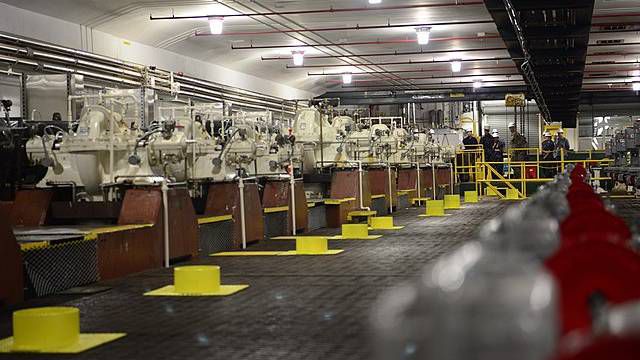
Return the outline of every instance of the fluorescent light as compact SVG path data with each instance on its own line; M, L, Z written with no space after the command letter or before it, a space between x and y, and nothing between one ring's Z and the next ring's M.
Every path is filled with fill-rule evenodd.
M352 73L343 73L342 76L343 84L351 84L352 82Z
M304 63L304 51L298 50L293 50L292 52L293 62L295 66L302 66Z
M636 77L639 76L640 76L640 70L635 70L632 72L632 76Z
M461 70L462 63L460 61L456 60L455 60L451 62L451 68L452 72L460 72Z
M428 27L419 27L421 28L416 28L417 40L418 44L422 45L426 45L429 43L430 37L430 28Z
M632 87L634 91L640 91L640 82L636 82L632 84Z
M369 2L368 0L369 4L379 4L383 1L381 0L369 0Z
M211 34L215 34L217 35L222 34L223 31L224 17L209 17L208 19L209 23L210 31Z
M483 85L482 81L480 80L478 80L473 82L473 88L477 89L482 87Z

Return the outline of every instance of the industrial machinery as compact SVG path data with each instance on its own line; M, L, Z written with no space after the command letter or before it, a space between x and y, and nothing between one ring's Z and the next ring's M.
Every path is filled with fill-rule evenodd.
M312 106L312 107L298 110L294 119L292 127L292 134L295 138L295 153L299 158L303 165L303 173L313 173L318 169L337 166L343 166L344 162L348 160L345 149L347 140L343 131L331 125L328 114L329 104L320 102ZM346 124L349 122L344 119L339 122Z
M181 160L180 151L187 143L168 142L175 130L175 122L167 122L153 125L146 133L138 129L137 100L131 91L117 91L92 95L70 96L68 102L70 109L72 101L81 101L82 107L78 122L74 122L69 111L70 131L66 132L56 125L49 125L45 127L41 136L34 136L26 145L28 155L31 160L48 168L47 175L39 182L38 187L72 187L74 196L81 196L90 198L101 195L101 186L127 180L148 181L151 176L160 175L157 169L168 170L170 166ZM159 157L155 153L139 150L141 144L147 145L154 142L153 150L165 152ZM161 140L152 137L161 133ZM178 178L183 177L183 173L177 172Z

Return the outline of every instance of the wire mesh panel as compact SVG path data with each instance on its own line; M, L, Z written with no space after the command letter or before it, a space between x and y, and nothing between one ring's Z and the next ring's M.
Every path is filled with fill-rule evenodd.
M407 195L399 195L398 198L398 208L401 209L405 209L410 207L409 198L409 196Z
M48 295L74 287L89 284L99 280L99 275L97 261L97 240L79 240L51 245L24 250L22 254L28 279L30 292L38 296Z
M234 224L232 220L228 220L226 221L217 222L200 225L199 231L200 235L200 251L201 255L206 256L212 253L229 250L233 249L234 243L233 245Z
M388 209L386 205L386 199L384 198L375 198L377 199L372 199L371 210L374 210L378 216L385 215L388 213Z
M279 211L281 212L268 213L264 215L264 232L265 238L286 235L288 234L288 211Z
M326 214L326 207L321 204L317 204L316 206L309 208L309 213L308 217L309 221L308 227L309 231L317 230L318 229L327 227Z

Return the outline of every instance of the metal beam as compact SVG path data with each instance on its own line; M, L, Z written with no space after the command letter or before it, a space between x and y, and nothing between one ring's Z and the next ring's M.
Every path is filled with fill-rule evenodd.
M340 64L317 64L311 65L293 66L287 65L286 69L305 68L323 68L342 67L363 66L367 65L374 66L403 65L415 65L434 64L451 63L451 60L442 60L420 61L416 61L408 60L410 61L398 62L385 62L366 64L362 63ZM463 62L485 62L489 61L493 62L504 61L510 61L512 57L495 57L493 58L485 58L469 59L457 60Z

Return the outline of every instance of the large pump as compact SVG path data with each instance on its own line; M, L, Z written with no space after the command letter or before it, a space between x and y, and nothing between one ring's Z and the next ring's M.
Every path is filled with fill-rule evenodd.
M144 134L137 130L137 100L131 93L123 92L93 94L69 97L69 108L74 100L83 102L83 106L77 123L71 122L69 133L54 125L45 126L43 136L35 136L26 144L27 154L31 160L48 168L47 175L38 183L38 187L71 186L77 196L93 197L101 194L101 185L110 184L127 179L134 179L145 181L156 175L150 166L160 159L150 159L147 153L141 153L139 162L134 164L129 159L130 155L136 152L137 145ZM174 130L168 124L164 124L153 130L167 135ZM133 111L133 118L126 115Z
M303 165L303 171L306 173L312 173L318 168L340 166L348 160L345 149L347 139L345 137L344 131L331 125L327 113L320 104L312 107L299 110L296 114L292 127L292 134L295 138L295 152L300 159ZM343 119L339 121L345 125L350 125L348 119Z

